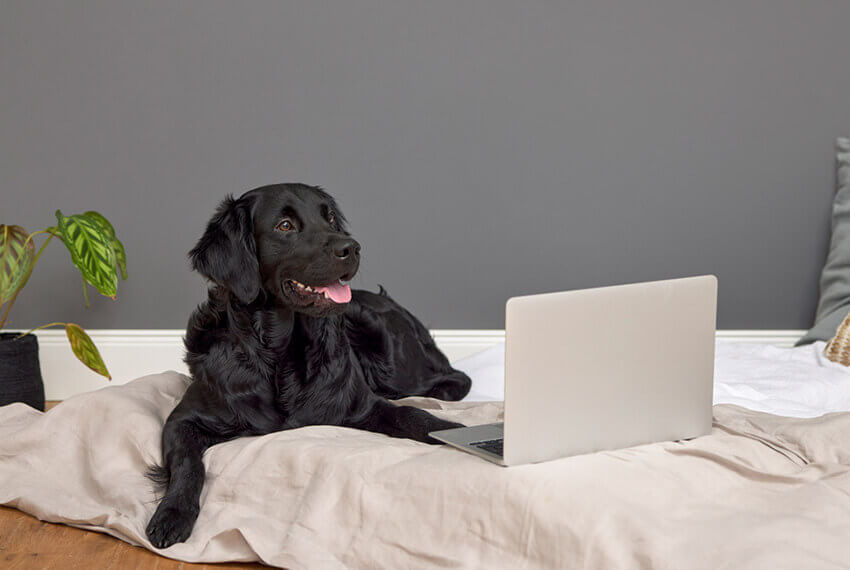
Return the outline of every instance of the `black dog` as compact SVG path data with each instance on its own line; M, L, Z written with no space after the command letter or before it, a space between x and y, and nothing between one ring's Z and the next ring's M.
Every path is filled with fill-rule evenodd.
M384 292L351 291L345 283L359 270L360 246L347 232L344 219L333 198L321 189L298 184L282 184L259 188L223 202L190 255L193 268L214 282L207 299L191 315L186 334L187 362L194 380L165 423L162 436L163 465L153 468L151 476L167 489L146 530L151 543L160 549L188 539L199 512L199 500L205 476L202 455L208 447L240 436L257 435L314 424L347 426L430 443L429 431L460 426L413 407L396 405L385 399L419 395L455 401L466 395L472 383L466 375L452 368L423 325Z

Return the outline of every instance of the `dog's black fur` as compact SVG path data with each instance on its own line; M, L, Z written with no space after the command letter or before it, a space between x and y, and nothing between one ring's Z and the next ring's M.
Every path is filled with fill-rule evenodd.
M347 232L344 219L334 199L320 188L297 184L280 184L251 190L237 199L225 198L190 256L193 268L214 282L207 299L191 314L185 339L188 363L193 380L164 425L162 437L163 464L152 469L151 476L165 487L164 495L146 529L152 545L161 549L188 539L199 512L199 500L205 474L201 456L208 447L230 439L317 424L347 426L435 444L428 432L459 426L413 407L396 405L386 399L418 395L458 401L470 389L470 378L453 368L434 343L424 325L381 290L378 294L355 290L349 303L299 289L297 283L319 286L350 280L358 270L360 246Z

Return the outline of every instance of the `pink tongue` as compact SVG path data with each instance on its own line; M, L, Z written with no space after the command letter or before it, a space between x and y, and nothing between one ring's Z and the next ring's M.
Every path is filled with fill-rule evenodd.
M326 292L333 301L337 303L348 303L351 299L351 291L349 285L338 282L327 286L314 287L315 290L321 293Z

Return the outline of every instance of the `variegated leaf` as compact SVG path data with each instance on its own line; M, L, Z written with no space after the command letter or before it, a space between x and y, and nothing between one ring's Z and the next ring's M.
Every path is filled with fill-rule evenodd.
M108 233L122 279L126 280L128 276L127 274L126 255L123 244L118 239L113 226L103 215L95 211L86 211L83 215L89 217Z
M95 211L86 211L83 215L89 218L100 226L108 235L110 239L115 237L116 235L114 228L108 220L101 214Z
M108 232L102 228L99 223L84 215L73 215L66 218L58 209L56 214L59 224L59 236L71 254L72 261L80 270L85 280L99 291L103 295L114 298L117 292L118 275L116 268L116 258Z
M115 237L112 242L113 251L115 255L118 267L120 271L121 279L124 280L128 279L126 253L123 244Z
M0 305L4 304L14 297L17 291L23 284L34 262L35 256L34 244L32 240L27 241L29 234L24 228L16 225L0 225Z
M66 334L74 354L82 363L95 372L111 380L111 376L108 371L97 348L91 339L83 329L77 325L69 322L65 327Z

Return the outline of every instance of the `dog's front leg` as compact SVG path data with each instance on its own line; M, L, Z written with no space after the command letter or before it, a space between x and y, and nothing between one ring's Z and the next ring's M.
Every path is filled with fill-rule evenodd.
M394 437L411 439L431 444L438 444L443 443L429 436L429 432L446 429L464 427L463 424L443 420L425 411L415 407L393 404L385 400L381 399L376 401L365 419L350 426L362 429L385 434Z
M202 457L204 450L212 444L190 420L166 421L162 434L163 464L157 475L164 479L167 485L167 490L145 530L152 545L158 548L166 548L178 542L184 542L189 536L199 513L199 500L205 477L205 472Z

